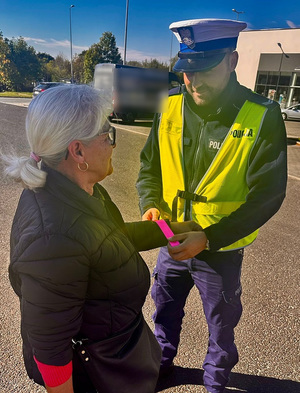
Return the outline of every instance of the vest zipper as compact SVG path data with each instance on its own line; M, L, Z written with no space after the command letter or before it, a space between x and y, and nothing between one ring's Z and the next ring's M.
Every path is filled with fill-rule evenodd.
M202 136L204 128L205 128L206 122L203 120L199 127L197 136L196 140L197 146L193 161L192 174L190 181L191 187L190 189L188 185L187 186L188 191L194 193L194 184L196 180L195 175L197 172L195 168L197 167L197 158L200 157L201 144L202 140ZM192 219L191 214L191 205L192 201L186 201L185 206L186 206L184 218L186 220L190 220Z

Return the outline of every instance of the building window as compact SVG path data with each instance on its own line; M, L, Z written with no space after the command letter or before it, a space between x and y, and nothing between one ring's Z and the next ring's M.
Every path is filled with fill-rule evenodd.
M295 86L300 87L300 75L297 75L296 80Z
M291 80L292 74L287 72L281 72L281 73L273 71L258 71L256 81L255 88L255 92L271 99L276 100L280 103L285 104L289 88L291 84ZM298 79L300 83L300 78L298 78Z

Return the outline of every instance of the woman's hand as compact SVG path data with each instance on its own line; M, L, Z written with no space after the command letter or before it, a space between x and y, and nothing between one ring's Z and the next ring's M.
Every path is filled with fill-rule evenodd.
M198 224L194 221L187 221L183 222L170 222L170 226L174 234L176 234L193 231L201 231L203 228Z
M173 242L178 241L182 243L177 246L171 246L168 242L168 251L171 257L175 260L181 261L187 259L191 258L195 256L201 252L206 248L206 244L208 239L203 231L191 231L193 232L188 232L177 234L167 240Z

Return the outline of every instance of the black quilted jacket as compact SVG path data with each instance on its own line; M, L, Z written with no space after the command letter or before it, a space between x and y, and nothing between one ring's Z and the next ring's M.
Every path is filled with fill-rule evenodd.
M35 376L37 369L33 358L33 354L40 362L53 365L66 365L72 358L71 338L79 334L94 340L106 338L124 329L130 325L142 308L148 291L150 282L148 269L138 251L166 245L166 239L157 225L153 222L141 222L125 224L119 211L103 188L97 183L94 188L94 196L89 195L75 184L56 171L46 168L48 173L46 186L37 192L23 190L13 222L11 236L11 261L9 269L10 279L13 288L20 299L21 311L21 321L25 366L30 377L39 380Z

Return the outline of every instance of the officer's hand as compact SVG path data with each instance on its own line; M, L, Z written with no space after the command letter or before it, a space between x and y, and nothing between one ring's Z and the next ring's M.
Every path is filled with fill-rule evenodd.
M184 222L170 222L170 226L174 234L177 234L185 232L196 231L201 231L203 228L198 224L194 221L186 221Z
M148 221L153 221L158 220L160 215L160 211L156 208L150 208L143 214L142 219L143 221L150 220Z
M174 242L174 241L178 241L182 243L177 246L171 246L168 242L168 251L170 255L173 259L181 261L187 259L191 258L195 256L201 252L206 248L207 237L203 231L192 231L194 232L189 232L177 234L167 240Z

